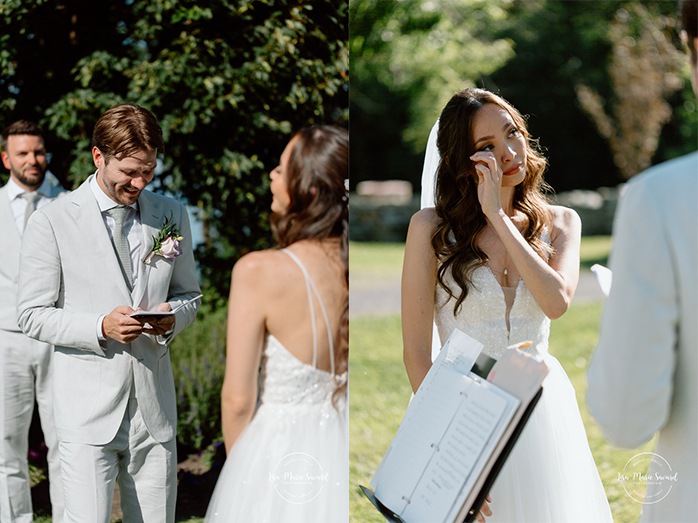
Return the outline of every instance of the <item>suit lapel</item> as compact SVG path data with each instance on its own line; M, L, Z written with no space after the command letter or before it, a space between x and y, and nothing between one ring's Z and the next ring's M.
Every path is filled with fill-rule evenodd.
M122 273L117 256L96 200L89 185L90 177L81 186L66 197L71 199L70 213L77 226L79 235L84 238L89 240L89 247L86 251L92 262L89 266L98 267L101 275L112 280L120 293L123 293L126 297L124 304L128 303L130 296L130 291Z

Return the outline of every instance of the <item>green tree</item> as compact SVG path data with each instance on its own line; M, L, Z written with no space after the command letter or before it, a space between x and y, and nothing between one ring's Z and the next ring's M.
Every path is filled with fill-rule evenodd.
M608 142L616 165L624 178L630 178L650 166L658 145L662 127L671 118L671 107L665 98L682 87L681 71L685 58L672 42L668 29L676 30L671 18L650 16L646 8L639 3L618 9L609 30L612 46L612 54L608 71L615 99L612 110L608 111L602 98L596 91L583 84L577 86L578 101L592 119L598 131Z
M351 62L352 66L350 111L352 118L352 145L352 183L367 179L406 178L416 183L421 172L421 157L429 131L438 116L438 112L453 92L476 83L478 79L495 71L513 56L511 41L504 38L492 38L494 28L505 21L510 1L466 0L443 0L438 2L421 0L351 0L349 5Z
M352 63L351 99L352 129L352 180L398 178L409 180L418 187L429 128L453 90L475 84L501 94L528 116L531 133L539 138L551 165L546 178L557 191L618 185L624 179L615 163L608 141L600 134L577 98L576 87L582 83L598 94L604 107L612 107L616 98L612 77L613 36L610 30L618 10L634 11L634 6L642 6L651 25L666 25L666 19L676 19L676 2L664 0L506 0L482 2L475 0L350 0L350 51ZM667 97L672 116L661 132L652 164L694 150L698 132L695 102L684 65L683 90ZM652 134L646 120L640 119L640 133ZM673 45L678 47L678 37L672 35Z
M0 116L4 122L21 117L36 118L49 132L49 144L53 154L52 170L73 188L93 171L89 151L92 126L103 110L126 100L146 106L158 116L163 128L167 151L154 190L169 192L197 207L206 227L206 242L197 252L209 297L226 297L231 264L243 253L270 244L268 224L268 171L275 166L283 146L296 128L315 123L348 123L347 5L330 0L222 0L205 4L188 0L97 2L75 2L68 0L1 0L0 7Z
M492 85L524 113L530 115L529 124L534 136L539 136L551 166L546 177L557 192L575 189L594 189L604 186L614 186L625 180L614 162L613 154L606 139L600 134L578 99L576 86L584 84L597 93L605 106L611 105L616 97L612 78L613 56L613 38L611 27L619 10L633 11L636 5L643 6L651 24L664 23L665 18L676 19L676 3L662 0L597 0L593 2L574 0L516 0L509 21L502 29L501 36L514 40L516 58L492 75ZM686 90L668 98L673 117L660 137L660 145L652 159L653 163L696 149L696 116L684 108L685 100L693 100L687 74L683 74ZM640 119L639 132L650 134L646 120ZM673 44L678 47L678 36L673 35ZM639 91L628 91L622 94L632 96Z

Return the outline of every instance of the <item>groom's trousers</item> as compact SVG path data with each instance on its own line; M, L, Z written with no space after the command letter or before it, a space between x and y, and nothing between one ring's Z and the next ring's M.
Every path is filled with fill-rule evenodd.
M115 484L118 480L124 523L174 523L176 499L177 464L175 439L165 443L159 443L148 433L135 397L131 397L122 423L114 439L106 445L92 445L59 441L59 446L65 495L65 523L110 523Z
M33 518L28 461L28 438L36 400L45 442L48 448L49 481L54 523L62 523L63 497L58 447L54 425L52 393L51 363L53 352L53 346L28 338L22 332L0 330L0 523L18 523L31 522Z

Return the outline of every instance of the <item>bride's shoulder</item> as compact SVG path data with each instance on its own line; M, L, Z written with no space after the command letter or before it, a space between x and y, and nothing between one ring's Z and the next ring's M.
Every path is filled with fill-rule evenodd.
M238 260L233 267L232 275L233 281L237 278L243 278L249 281L253 281L266 282L272 276L279 274L279 268L287 265L288 257L279 250L273 249L249 252Z
M550 207L552 218L553 237L557 237L560 233L569 234L575 234L581 231L581 219L578 214L574 209L568 207L557 205L551 205Z
M427 207L416 212L411 218L409 228L415 230L432 232L436 229L438 222L438 217L433 207Z

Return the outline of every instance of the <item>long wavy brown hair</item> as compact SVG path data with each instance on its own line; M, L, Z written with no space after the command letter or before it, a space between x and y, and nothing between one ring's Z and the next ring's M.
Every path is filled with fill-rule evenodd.
M528 222L523 232L523 236L536 252L546 260L550 256L551 247L541 239L544 228L550 226L551 216L545 191L551 189L542 177L548 165L546 159L538 150L538 142L530 137L524 117L509 103L501 97L483 89L469 88L455 94L445 106L440 116L437 138L437 145L441 159L436 173L435 210L438 218L437 227L432 238L432 246L439 261L437 281L455 301L454 316L458 312L472 285L472 274L475 269L487 263L487 256L479 247L478 240L487 223L477 196L477 174L471 156L476 152L473 133L474 116L480 108L487 104L493 104L507 111L526 140L526 175L524 181L515 187L513 207L527 216ZM459 289L455 290L448 287L445 277L449 270Z
M348 292L348 179L349 139L347 130L339 127L323 125L300 129L295 135L296 139L290 155L287 170L287 186L290 202L284 213L273 213L271 217L271 228L279 247L284 248L302 239L339 239L341 259L344 269L343 283ZM340 336L335 348L335 371L339 376L348 369L348 336L349 314L347 294L340 324ZM347 389L345 380L335 389L335 399Z

